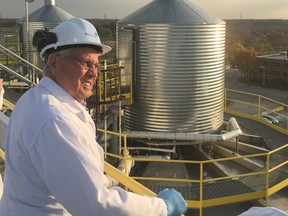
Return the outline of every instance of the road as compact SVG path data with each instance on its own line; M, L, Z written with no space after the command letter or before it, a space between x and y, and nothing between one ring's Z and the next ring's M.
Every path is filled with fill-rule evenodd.
M270 109L268 110L273 110L282 106L278 103L271 101L271 100L277 101L284 104L288 104L288 91L284 91L262 87L262 86L249 85L245 83L238 81L241 75L238 69L228 69L225 73L225 88L228 89L236 90L257 95L261 95L267 98L272 99L268 100L264 98L261 98L261 106ZM227 98L229 98L247 102L254 105L248 105L244 103L234 102L228 105L228 109L229 108L236 111L241 111L245 110L245 113L252 115L258 115L259 113L258 107L259 101L257 96L251 96L247 94L242 94L229 91L227 93ZM277 118L280 122L279 126L284 128L288 128L288 121L282 116L288 116L288 109L281 109L276 112L282 115L277 115L273 113L269 114ZM259 111L263 114L263 113L268 112L264 108Z
M245 83L239 82L238 79L240 78L241 74L239 70L237 69L227 69L225 73L225 88L230 89L242 91L255 94L261 95L269 98L283 103L288 104L288 91L284 91L267 88L259 86L251 85L249 86Z

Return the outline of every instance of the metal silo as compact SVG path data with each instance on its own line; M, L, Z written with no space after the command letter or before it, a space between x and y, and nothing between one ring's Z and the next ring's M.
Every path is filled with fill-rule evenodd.
M20 39L23 45L22 49L25 53L27 51L27 47L28 45L29 55L29 59L26 59L37 66L43 62L38 60L38 56L34 49L32 45L32 39L35 32L36 31L40 29L44 29L46 28L50 30L56 27L58 24L67 20L74 17L74 16L68 13L62 9L57 6L56 7L55 0L44 0L44 6L35 11L28 15L29 20L28 43L30 44L27 44L26 29L26 17L21 18L17 22L19 23L20 27L20 31L21 35ZM25 58L28 55L24 55Z
M218 129L223 124L224 77L225 33L225 22L201 9L187 0L155 0L117 22L118 42L118 58L126 64L132 64L125 71L126 75L132 72L133 96L134 103L125 110L125 127L129 130L172 132L186 132L209 133Z

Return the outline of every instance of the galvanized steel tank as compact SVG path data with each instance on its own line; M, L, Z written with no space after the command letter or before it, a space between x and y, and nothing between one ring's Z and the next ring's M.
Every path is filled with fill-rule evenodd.
M187 0L156 0L117 22L118 40L118 58L125 63L132 62L132 66L127 68L133 75L133 97L134 103L125 110L125 127L129 130L137 130L169 132L186 132L209 133L218 129L223 124L224 78L225 34L225 22L201 9Z
M32 39L35 32L40 29L44 29L46 28L50 30L51 30L57 26L58 24L74 17L74 16L65 11L56 5L55 0L44 0L44 6L35 11L28 15L29 29L29 34L28 35L29 39L27 44L26 29L26 17L21 18L17 21L20 26L21 36L21 41L23 44L23 52L27 51L27 47L28 47L29 53L29 57L28 61L36 65L42 64L40 63L44 62L42 60L38 60L38 56L36 51L35 50L32 45Z

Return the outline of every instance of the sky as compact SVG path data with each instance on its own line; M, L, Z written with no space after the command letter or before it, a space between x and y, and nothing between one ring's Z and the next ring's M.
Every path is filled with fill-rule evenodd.
M221 19L288 19L288 0L189 0L196 5ZM86 18L102 18L113 19L115 18L120 19L130 14L136 10L149 3L154 0L55 0L58 6L67 12L77 17ZM5 18L21 18L25 16L25 0L1 0L0 7L0 17ZM44 0L35 0L29 4L29 13L30 13L44 6Z

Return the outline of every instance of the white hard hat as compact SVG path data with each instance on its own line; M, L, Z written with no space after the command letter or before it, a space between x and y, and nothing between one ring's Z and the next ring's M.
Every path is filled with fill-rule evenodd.
M86 20L79 18L73 18L60 24L52 30L50 31L56 34L57 40L55 43L48 44L41 50L40 55L41 58L44 58L44 55L47 50L55 49L55 50L60 48L64 46L90 45L94 46L94 45L102 48L102 53L99 53L99 55L103 55L111 50L111 47L106 45L102 44L99 36L96 29L93 24L92 24Z

